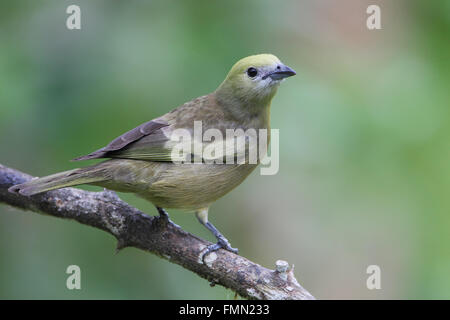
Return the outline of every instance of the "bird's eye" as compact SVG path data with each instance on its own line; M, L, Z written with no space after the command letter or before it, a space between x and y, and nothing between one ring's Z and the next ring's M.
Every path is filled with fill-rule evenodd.
M253 77L257 76L258 72L256 68L251 67L247 69L247 75L252 78L255 78Z

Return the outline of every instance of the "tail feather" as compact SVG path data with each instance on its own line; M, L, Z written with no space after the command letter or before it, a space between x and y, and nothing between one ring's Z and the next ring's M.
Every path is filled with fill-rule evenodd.
M21 194L22 195L28 196L56 189L78 185L91 183L105 180L105 175L102 169L95 165L90 167L75 169L54 174L40 178L34 179L22 184L16 185L9 188L8 191Z

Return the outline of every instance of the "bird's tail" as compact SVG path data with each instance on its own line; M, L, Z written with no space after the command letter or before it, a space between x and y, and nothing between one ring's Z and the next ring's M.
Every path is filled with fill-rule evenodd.
M31 180L25 183L13 186L8 189L11 192L27 196L33 195L51 190L83 184L88 184L103 181L107 179L107 175L101 163L99 164L88 167L70 170Z

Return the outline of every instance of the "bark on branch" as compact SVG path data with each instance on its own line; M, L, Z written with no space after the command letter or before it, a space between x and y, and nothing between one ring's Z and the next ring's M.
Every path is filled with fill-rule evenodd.
M203 249L210 243L187 232L175 225L157 217L147 215L125 203L113 191L91 192L73 188L66 188L28 197L8 192L8 187L33 179L28 174L0 165L0 201L12 206L61 218L71 219L83 224L97 228L112 234L118 241L117 248L134 247L153 253L174 263L178 264L215 284L219 284L236 292L243 297L251 299L314 299L314 297L301 286L294 277L293 268L283 261L277 261L275 270L271 270L261 266L239 255L223 250L212 253L205 257L205 265L200 259Z

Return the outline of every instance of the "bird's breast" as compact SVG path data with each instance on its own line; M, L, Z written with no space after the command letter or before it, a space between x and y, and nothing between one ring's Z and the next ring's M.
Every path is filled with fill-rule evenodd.
M188 210L194 210L206 207L235 188L256 168L257 164L206 164L202 163L196 164L184 164L162 163L155 181L149 185L145 193L140 195L157 205L166 208L176 208Z

